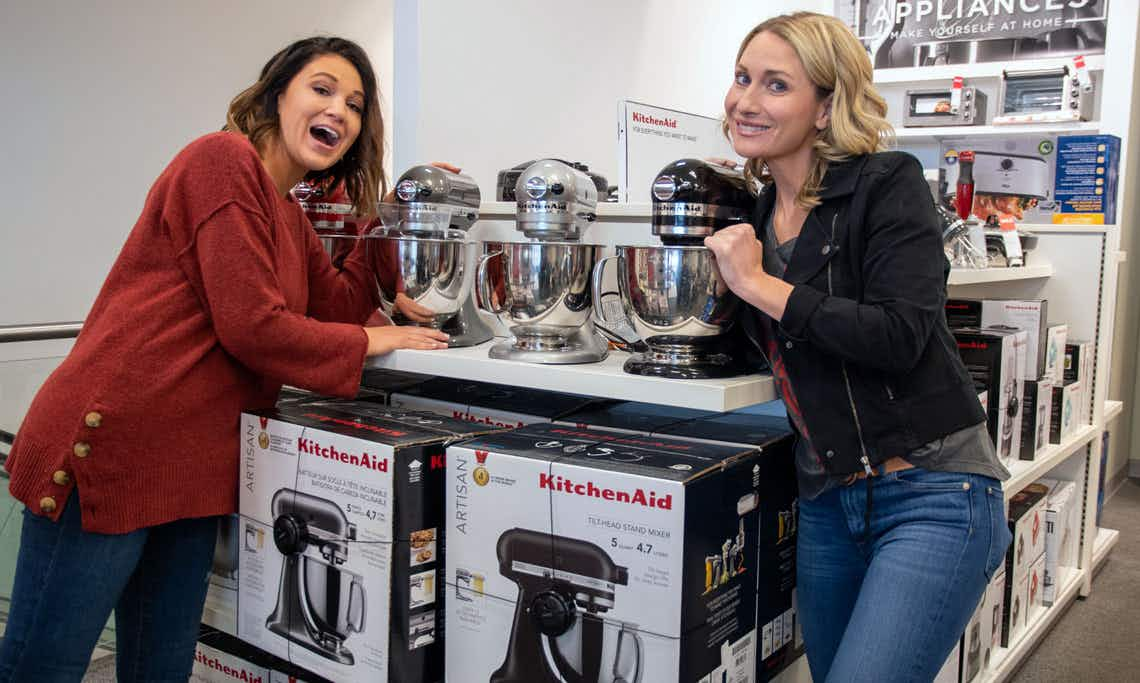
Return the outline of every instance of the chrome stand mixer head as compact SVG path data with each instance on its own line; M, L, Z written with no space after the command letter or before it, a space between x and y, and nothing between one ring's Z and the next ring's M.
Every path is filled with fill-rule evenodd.
M471 296L477 244L467 242L467 232L478 218L480 195L478 187L470 177L428 165L413 166L401 176L395 187L396 203L380 205L381 228L373 232L367 245L385 307L397 324L425 324L442 330L450 335L449 346L458 347L476 345L492 339L493 333L479 318ZM393 306L400 294L435 312L435 317L428 323L412 322Z
M513 339L494 344L489 353L491 358L546 364L586 363L600 361L608 355L608 344L595 330L591 321L592 302L589 275L601 256L602 246L579 243L582 229L595 219L597 192L593 182L586 175L564 163L548 159L533 163L519 177L516 189L517 229L530 239L520 242L504 242L501 250L483 257L478 268L476 298L480 308L499 317L512 333Z
M615 331L621 322L599 314L599 327L624 348L635 352L623 366L627 373L685 379L728 377L744 372L725 350L725 334L732 325L740 302L719 276L712 252L702 245L704 238L729 225L748 221L755 201L742 174L701 160L683 159L667 165L653 182L653 231L665 246L617 246L615 256L601 260L593 274L594 299L601 300L607 264L610 259L618 261L617 284L624 314L638 338L626 339Z

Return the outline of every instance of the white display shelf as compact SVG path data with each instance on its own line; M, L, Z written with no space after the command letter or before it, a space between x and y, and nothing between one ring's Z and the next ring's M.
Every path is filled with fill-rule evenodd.
M607 358L602 362L571 365L541 365L488 358L488 350L498 339L478 346L436 351L400 350L368 360L366 368L380 368L527 387L614 399L636 401L722 412L776 399L774 383L770 375L756 375L714 380L681 380L633 375L623 372L622 365L630 354L612 350Z
M1017 227L1030 233L1087 234L1104 234L1111 228L1116 226L1101 224L1042 224L1020 223Z
M1106 559L1119 540L1120 533L1118 530L1103 528L1098 528L1093 551L1093 567L1094 573Z
M1050 263L1027 265L1023 267L1004 267L977 269L952 269L949 276L948 285L953 286L1005 282L1019 280L1047 278L1054 274L1054 269Z
M1055 68L1072 64L1072 59L1056 57L1052 58L1011 62L1003 61L966 64L879 69L874 71L874 82L878 85L898 83L923 83L930 84L945 80L947 87L955 76L960 76L967 80L982 78L1001 78L1003 70L1009 67L1019 69L1036 69ZM1105 59L1103 55L1089 55L1085 57L1086 67L1091 71L1103 71Z
M1097 429L1091 425L1082 425L1060 444L1051 445L1045 449L1032 461L1014 460L1006 465L1011 474L1011 478L1002 484L1007 498L1043 476L1052 469L1066 460L1080 448L1089 444L1097 433Z
M895 138L901 146L910 143L933 144L944 138L957 137L1000 137L1027 134L1046 134L1089 133L1099 131L1101 123L1093 120L1067 123L1046 123L974 126L948 126L917 128L895 128Z
M1103 422L1106 424L1121 415L1123 411L1123 401L1109 400L1105 402L1103 412Z
M1004 681L1014 673L1022 662L1033 650L1057 619L1061 617L1078 594L1085 572L1076 568L1060 567L1059 588L1055 602L1051 607L1036 606L1028 613L1028 625L1009 648L996 648L991 657L990 667L976 680L986 683Z

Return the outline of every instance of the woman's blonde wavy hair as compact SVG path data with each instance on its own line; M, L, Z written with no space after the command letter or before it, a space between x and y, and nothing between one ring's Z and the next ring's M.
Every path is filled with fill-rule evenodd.
M810 12L798 12L770 18L753 28L742 41L737 56L738 63L752 38L763 32L770 32L787 42L797 54L820 99L831 97L829 125L819 133L813 145L816 160L796 199L797 205L809 210L820 203L819 195L829 163L881 150L893 136L893 128L886 118L886 103L874 88L872 67L868 54L846 25L834 17ZM762 158L747 160L744 175L765 184L773 181ZM731 137L727 119L724 125L725 135Z
M243 133L261 153L266 143L279 133L278 98L301 69L315 58L328 54L341 56L352 64L360 76L364 90L364 105L358 137L341 159L327 169L308 173L304 180L315 186L331 188L342 182L358 216L376 214L378 199L387 192L387 181L383 169L384 145L384 123L381 115L376 77L366 53L355 42L335 37L311 37L293 43L272 57L264 66L257 82L237 95L229 105L224 130Z

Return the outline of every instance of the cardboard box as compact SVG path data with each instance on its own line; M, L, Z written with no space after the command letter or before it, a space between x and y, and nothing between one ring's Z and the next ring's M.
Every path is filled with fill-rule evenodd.
M203 625L196 644L194 661L189 679L190 683L233 683L238 680L247 683L329 683L325 679L297 667L282 659L264 652L232 636Z
M240 517L236 514L220 517L213 560L202 618L202 623L233 636L237 636L238 575L240 556Z
M1046 506L1045 564L1043 577L1042 604L1049 607L1054 603L1059 586L1060 567L1075 567L1077 563L1077 540L1080 536L1079 522L1080 518L1076 484L1071 481L1042 479L1038 482L1047 487L1049 491Z
M967 131L963 137L945 138L941 141L940 169L946 184L943 190L944 196L952 196L956 189L959 167L957 162L959 151L972 150L975 154L974 174L975 185L973 214L985 222L996 206L1008 209L1018 223L1051 223L1056 204L1054 196L1055 187L1054 178L1056 162L1055 148L1058 136L1046 134L1003 135L999 138L970 137Z
M1068 325L1051 325L1046 332L1045 368L1042 377L1047 379L1051 379L1054 385L1060 385L1064 383L1064 363L1068 332Z
M720 415L715 412L654 404L622 401L618 402L596 403L585 406L559 419L557 423L584 429L594 429L633 434L651 434L671 425L683 422Z
M1026 364L1022 370L1024 379L1034 379L1045 376L1047 358L1048 332L1047 318L1048 300L1004 299L986 299L982 300L960 299L948 299L945 305L948 322L952 322L951 329L978 328L1008 328L1027 331Z
M971 683L983 670L986 647L990 639L987 616L987 592L984 591L978 606L967 625L961 643L961 656L959 664L960 676L957 680L961 683Z
M1004 621L1007 572L1004 564L998 567L993 576L987 589L986 595L988 618L988 624L990 628L990 638L983 651L983 671L989 670L993 655L1002 644L1002 628Z
M437 377L389 395L389 405L409 410L425 410L472 422L507 428L519 427L528 424L558 420L599 400L590 397L518 387Z
M412 413L367 402L330 400L287 407L274 412L242 414L241 486L239 496L241 553L238 580L238 636L253 645L319 675L338 681L443 681L442 661L440 584L446 444L489 432L497 429L426 413Z
M379 368L363 370L361 381L361 387L372 391L383 397L383 404L388 405L391 394L401 392L434 378L434 376Z
M1079 410L1077 417L1080 424L1091 424L1091 396L1087 395L1091 392L1092 383L1094 347L1092 342L1084 341L1068 341L1065 348L1065 360L1064 383L1080 382L1086 393L1082 401L1078 404Z
M756 624L756 583L760 559L762 456L755 448L709 444L659 436L626 435L547 424L532 424L510 432L479 438L448 448L447 553L447 668L464 671L464 681L510 680L529 681L582 680L633 679L636 670L642 681L755 681L760 638L767 636L771 647L792 639L790 619ZM542 605L551 627L541 633L528 613ZM783 437L771 448L790 458L791 440Z
M1030 618L1035 608L1039 608L1043 606L1043 600L1046 558L1043 554L1031 565L1028 582L1028 596L1026 604L1029 605L1029 612L1027 612L1027 624L1031 623Z
M978 329L968 328L954 331L960 355L978 390L988 392L988 428L999 458L1005 461L1018 457L1020 451L1022 414L1021 408L1024 391L1024 381L1019 370L1024 364L1028 334L1024 332L988 328Z
M1053 384L1050 378L1033 381L1025 381L1024 386L1022 413L1022 433L1019 460L1033 460L1049 443L1053 397L1052 390Z
M1052 390L1053 394L1050 425L1050 443L1059 444L1074 432L1079 425L1079 414L1083 399L1083 385L1079 382L1072 382L1060 387L1054 386Z
M1120 151L1120 139L1112 135L1066 135L1057 137L1057 154L1054 191L1057 207L1052 217L1054 224L1112 224L1116 222L1116 201L1118 190Z
M1024 626L1028 595L1028 578L1033 565L1044 552L1044 512L1048 489L1041 484L1031 484L1012 496L1009 502L1008 522L1013 538L1006 559L1006 578L1005 611L1003 616L1001 645L1007 648Z

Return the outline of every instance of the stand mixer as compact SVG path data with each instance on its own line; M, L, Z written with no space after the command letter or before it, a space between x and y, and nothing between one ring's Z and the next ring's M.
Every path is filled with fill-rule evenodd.
M519 592L507 652L503 663L490 677L490 683L640 683L642 667L641 641L632 625L606 622L600 616L613 607L617 585L628 585L628 568L617 565L604 550L590 542L514 527L501 534L496 547L500 573L518 584Z
M597 191L593 181L583 173L562 162L548 159L536 162L525 169L518 179L516 189L516 226L529 240L520 242L503 242L500 251L482 256L477 273L476 297L479 308L498 317L509 329L514 338L496 344L488 351L491 358L546 364L565 364L598 362L608 355L608 343L593 327L590 274L601 255L602 246L579 242L582 229L596 218Z
M683 158L666 166L654 180L652 233L660 238L664 246L617 246L615 255L602 260L593 273L594 300L602 300L606 263L613 258L618 261L618 289L624 313L639 339L629 340L617 333L623 321L610 319L599 304L599 328L625 349L635 352L624 364L625 373L685 379L728 377L744 372L724 350L724 334L731 327L739 301L721 280L712 252L702 245L704 238L727 226L748 221L755 201L742 174L701 160Z
M475 244L467 241L467 231L477 219L480 200L479 188L470 177L427 165L414 166L401 176L395 187L396 202L379 204L380 226L365 235L368 258L374 272L385 310L397 324L425 325L443 330L450 335L449 345L453 347L472 346L490 340L493 334L480 319L472 301L471 291ZM402 294L435 314L429 322L410 321L395 306L395 299Z
M349 665L354 664L354 655L343 644L350 634L362 632L365 628L366 596L361 575L340 568L347 559L348 542L356 540L356 529L337 504L329 500L284 487L275 493L270 504L274 522L273 534L276 547L284 555L276 607L265 623L269 630L307 649L334 661Z

